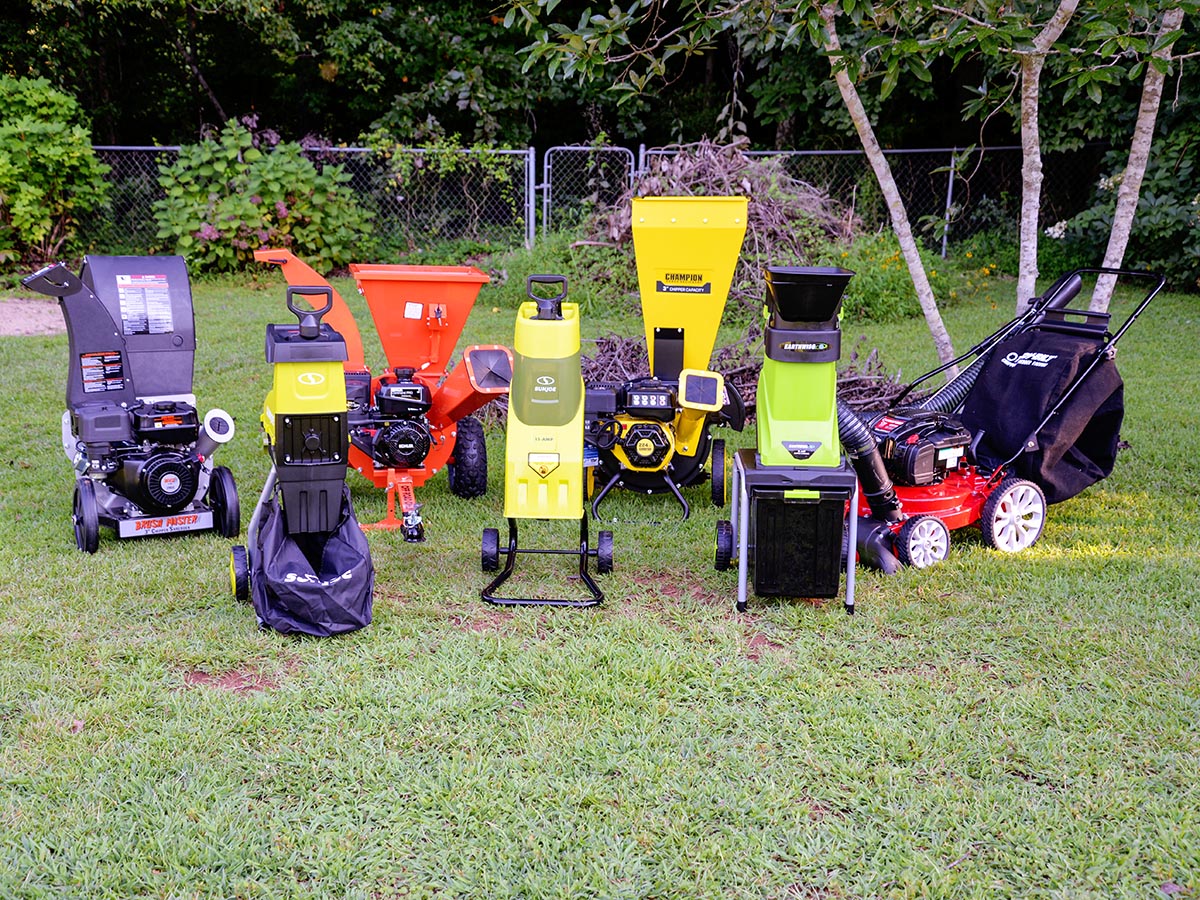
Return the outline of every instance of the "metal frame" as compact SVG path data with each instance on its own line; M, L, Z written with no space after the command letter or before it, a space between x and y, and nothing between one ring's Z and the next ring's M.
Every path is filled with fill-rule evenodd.
M737 611L742 612L746 611L750 539L750 497L754 488L747 489L745 485L746 475L744 455L755 453L751 450L735 453L731 495L731 524L737 545L738 561L738 584ZM847 613L853 615L855 608L855 582L859 487L856 477L850 498L849 517L849 531L845 564L846 584L844 607Z
M538 605L580 608L596 607L603 602L605 596L587 570L588 556L596 556L598 551L588 546L588 517L586 512L580 517L580 544L578 550L530 548L518 547L518 530L516 517L508 517L509 542L503 569L481 592L482 599L490 604L505 606L534 606ZM563 598L500 597L494 593L514 572L517 553L556 555L577 555L579 560L578 575L592 596L584 600L574 600Z

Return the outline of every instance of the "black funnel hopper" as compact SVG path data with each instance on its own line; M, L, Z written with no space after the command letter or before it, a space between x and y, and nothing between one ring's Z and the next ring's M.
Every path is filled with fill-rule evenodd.
M765 269L766 301L770 310L772 325L778 328L810 328L814 326L834 327L840 309L842 297L848 282L855 272L838 267L795 267L773 266Z

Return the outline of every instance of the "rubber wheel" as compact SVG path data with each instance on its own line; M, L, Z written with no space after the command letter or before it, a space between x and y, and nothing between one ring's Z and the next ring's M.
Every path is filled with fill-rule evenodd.
M1005 478L984 504L980 525L984 541L988 546L1004 552L1015 553L1027 549L1038 540L1045 524L1047 506L1044 494L1039 485L1024 479L1012 477Z
M896 536L895 543L896 556L903 565L921 569L943 562L948 557L950 542L949 530L941 519L932 515L917 515L905 521Z
M482 425L478 419L468 416L458 421L453 455L447 466L447 475L451 492L459 497L467 499L478 497L486 493L488 477L487 449Z
M249 601L250 587L250 577L248 556L246 547L238 545L232 548L230 554L230 573L231 589L235 600L242 603Z
M711 444L710 461L710 475L711 497L713 504L718 507L723 507L727 500L727 486L728 468L724 439L714 439Z
M499 569L499 533L497 529L491 528L484 528L482 537L481 564L483 572L493 572Z
M714 558L714 566L717 571L725 571L730 568L733 556L734 542L734 534L731 522L727 520L718 520L716 524L716 542Z
M613 572L614 560L613 533L607 530L600 530L597 535L597 571L602 574L607 574Z
M99 513L95 485L90 478L84 477L77 480L74 496L72 520L76 545L79 550L91 554L96 553L99 543Z
M236 538L240 531L240 505L233 475L227 467L217 466L211 473L208 491L208 502L214 514L214 527L221 536L227 538Z

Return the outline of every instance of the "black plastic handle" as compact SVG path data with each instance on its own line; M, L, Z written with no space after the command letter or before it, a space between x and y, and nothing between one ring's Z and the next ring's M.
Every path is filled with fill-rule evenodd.
M298 317L300 336L307 339L314 339L320 335L320 320L324 315L332 310L334 303L332 287L327 286L288 286L286 296L287 308ZM297 294L307 296L325 295L326 304L322 307L301 308L295 305L292 297Z
M80 279L68 270L60 263L55 263L46 266L31 274L21 279L21 284L28 289L47 295L61 298L78 292L84 288Z
M286 300L289 310L300 318L311 313L319 319L331 310L334 304L332 287L327 286L288 286ZM293 303L293 297L297 294L308 296L325 295L326 302L323 307L299 308Z
M527 277L527 296L538 304L538 312L536 319L562 319L561 303L567 296L567 277L559 275L534 274ZM534 285L556 285L560 287L559 293L552 297L541 297L534 290Z

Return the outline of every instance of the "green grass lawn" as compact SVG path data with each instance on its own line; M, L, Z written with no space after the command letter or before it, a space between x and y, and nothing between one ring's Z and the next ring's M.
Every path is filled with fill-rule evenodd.
M492 487L482 500L458 500L439 476L422 490L428 542L413 546L384 531L369 534L377 575L374 624L337 640L296 639L258 630L252 610L230 598L227 541L213 535L120 542L106 529L94 557L76 551L69 522L73 477L59 442L68 346L65 335L0 339L0 820L0 897L601 898L1163 897L1200 895L1200 687L1197 367L1200 310L1194 297L1163 295L1121 344L1129 443L1110 478L1051 511L1041 542L1019 557L989 551L973 528L955 533L944 565L889 577L859 570L858 615L847 618L839 604L752 598L749 613L735 614L736 573L712 570L714 510L703 487L689 489L694 515L683 523L672 500L621 494L606 502L616 540L616 572L600 579L608 598L598 610L496 609L480 601L479 531L502 526L503 433L488 432ZM217 457L236 474L245 524L268 469L256 419L271 376L262 354L265 323L287 320L281 279L271 274L257 288L242 280L195 283L198 406L222 406L235 416L239 434ZM909 378L934 362L923 322L845 327L847 347L862 335ZM485 288L462 342L510 342L521 284ZM946 310L947 325L961 350L1002 323L1011 303L974 292ZM641 333L640 320L593 299L584 333ZM357 476L350 482L361 521L382 518L385 495ZM570 560L522 557L519 572L529 583L565 577ZM573 544L573 525L530 524L531 542ZM383 363L351 283L337 283L359 312L372 363Z

